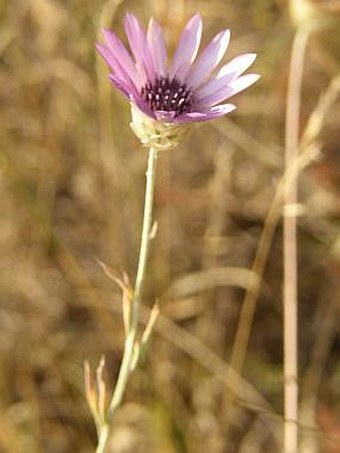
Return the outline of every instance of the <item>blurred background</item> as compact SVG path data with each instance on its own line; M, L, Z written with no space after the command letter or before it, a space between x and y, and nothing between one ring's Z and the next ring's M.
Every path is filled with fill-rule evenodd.
M309 37L304 68L301 117L302 133L314 111L318 124L309 135L309 142L319 153L299 175L299 361L301 413L300 433L305 452L339 453L340 429L339 299L340 295L340 144L339 116L340 1L295 1L291 10L285 0L116 0L95 2L88 0L1 0L0 5L0 270L0 452L93 452L97 435L84 397L83 362L88 359L93 370L104 353L106 358L105 378L112 390L119 368L124 342L120 290L97 263L99 259L120 275L125 271L134 282L139 246L147 154L129 129L130 114L127 102L108 84L108 70L93 48L103 25L112 28L123 38L123 17L128 10L134 12L145 25L152 14L163 25L171 53L187 20L197 11L204 17L204 44L222 29L230 28L233 35L226 59L244 52L258 52L254 70L262 75L260 82L236 97L237 111L219 120L195 126L180 147L159 159L155 212L159 230L152 247L141 321L145 323L150 308L158 298L162 312L147 353L131 380L113 432L112 452L199 453L247 453L279 451L277 442L282 414L282 229L280 215L269 220L272 234L262 236L283 170L285 104L291 44L296 28L309 19L320 25ZM255 308L242 373L244 380L234 385L226 367L231 360L243 301L258 247L268 247L263 284ZM252 397L256 389L260 398L257 405Z

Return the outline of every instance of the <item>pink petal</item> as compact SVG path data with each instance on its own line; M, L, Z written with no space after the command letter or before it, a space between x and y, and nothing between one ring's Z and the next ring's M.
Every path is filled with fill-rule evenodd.
M97 51L103 58L110 68L117 72L116 68L116 66L119 72L119 66L117 65L117 61L113 54L112 53L108 48L107 46L103 44L97 43L95 46Z
M165 123L173 123L176 112L174 111L156 111L155 114L158 121Z
M115 58L119 61L129 75L129 77L138 89L141 87L141 81L139 76L137 73L136 67L130 55L121 41L115 34L115 33L107 29L103 29L102 32L106 41L108 47L113 54Z
M125 84L126 83L113 74L110 74L109 77L110 80L115 86L125 97L129 99L130 102L136 105L140 111L151 118L156 119L155 115L140 96L136 93L132 93L129 88L129 86Z
M155 113L153 112L139 95L131 95L130 98L131 102L143 113L147 116L153 119L156 119Z
M214 93L229 84L233 80L234 80L248 68L256 58L256 54L244 54L243 56L237 57L230 62L221 68L216 77L210 80L199 88L196 92L196 97L198 100L206 97Z
M152 18L151 18L149 22L147 34L147 39L150 51L153 61L154 65L157 75L166 76L167 72L167 54L165 41L162 29L158 23Z
M131 86L128 84L118 76L116 74L110 73L109 75L109 79L122 94L129 99L131 99L131 94L132 94L131 90Z
M224 56L228 46L230 39L230 30L225 30L216 35L212 41L208 44L196 62L191 69L188 76L187 75L186 81L190 87L195 88L202 83L202 82L216 67L220 62Z
M247 70L255 60L257 55L254 53L248 53L239 56L235 58L225 65L220 69L217 75L217 78L222 77L225 75L232 73L232 74L236 74L236 78L237 77Z
M236 106L232 104L221 104L223 105L216 106L206 111L196 112L187 113L180 115L173 120L177 123L182 123L199 122L206 121L223 116L226 114L231 112L236 109Z
M130 91L136 91L136 87L131 80L128 73L117 58L114 55L106 45L100 44L96 44L96 48L97 50L116 75L130 87Z
M137 68L140 72L143 79L141 84L154 80L155 76L155 71L152 58L150 52L144 30L142 28L137 18L131 13L127 13L125 19L125 29L127 37L129 42L130 48L135 59Z
M247 74L236 79L232 81L220 89L216 87L216 91L205 97L197 98L197 103L202 107L209 107L219 103L227 99L250 86L258 80L260 76L257 74Z
M187 74L190 68L196 57L199 47L201 39L202 33L202 20L201 15L197 13L190 19L185 28L181 36L179 44L175 52L171 74L172 77L177 77L181 80L183 80Z

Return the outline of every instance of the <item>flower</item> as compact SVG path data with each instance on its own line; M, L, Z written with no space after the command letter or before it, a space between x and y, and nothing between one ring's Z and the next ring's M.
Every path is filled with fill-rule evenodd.
M146 122L148 129L157 127L159 132L165 130L169 131L169 126L178 130L178 126L194 122L205 121L225 115L236 108L235 104L223 103L227 99L251 85L260 77L256 74L242 75L255 60L257 54L249 53L237 57L217 70L216 69L224 56L230 40L230 31L226 30L219 32L198 56L202 32L202 17L197 13L190 19L183 31L170 68L168 66L166 46L162 28L152 17L149 22L147 32L143 29L138 20L133 14L128 13L125 18L125 29L131 53L127 49L115 33L107 29L102 30L105 43L95 45L98 51L111 69L109 79L131 103L134 117L142 115L136 123L133 119L133 126L140 136L142 128L141 123Z

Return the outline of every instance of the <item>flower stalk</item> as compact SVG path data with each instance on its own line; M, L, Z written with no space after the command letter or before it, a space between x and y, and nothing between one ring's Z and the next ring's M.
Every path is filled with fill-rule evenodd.
M156 173L156 165L159 149L154 148L150 148L146 176L146 184L144 210L141 242L135 286L133 292L127 285L129 283L120 281L119 283L123 290L123 299L129 298L130 310L125 311L125 318L126 337L122 361L115 389L111 400L105 410L105 390L102 375L104 364L102 360L97 370L96 387L94 384L90 375L89 367L86 362L85 373L86 394L88 402L96 424L98 436L98 442L96 453L105 453L107 448L114 422L116 412L122 401L129 378L135 368L144 345L149 336L156 319L158 312L157 306L152 310L149 323L142 337L141 345L137 339L137 331L139 319L139 312L143 286L145 279L150 246L151 241L154 236L152 219L154 192ZM111 272L104 264L103 267L107 275L111 276ZM113 279L118 280L114 276Z

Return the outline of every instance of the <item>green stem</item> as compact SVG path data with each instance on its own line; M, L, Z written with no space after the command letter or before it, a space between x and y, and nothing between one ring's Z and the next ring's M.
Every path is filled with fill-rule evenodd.
M108 443L116 411L120 405L127 385L128 379L131 373L131 367L133 360L139 316L140 301L145 277L150 245L150 234L152 227L152 216L156 169L156 165L158 154L158 149L151 148L149 152L148 166L146 174L146 185L144 211L142 233L139 259L132 306L129 330L126 338L123 356L118 378L113 396L109 406L106 423L101 426L96 453L104 453Z
M109 439L109 425L107 424L102 424L98 433L98 442L97 446L96 453L104 453Z

